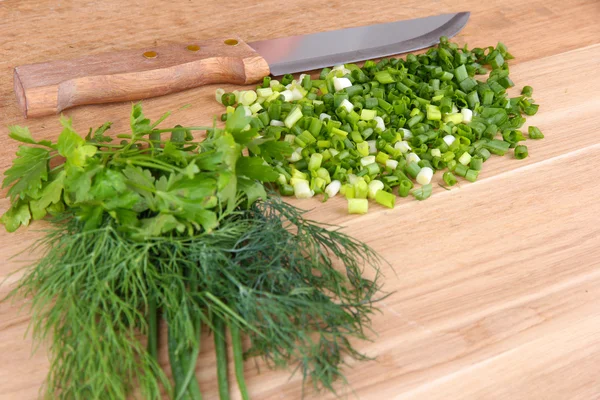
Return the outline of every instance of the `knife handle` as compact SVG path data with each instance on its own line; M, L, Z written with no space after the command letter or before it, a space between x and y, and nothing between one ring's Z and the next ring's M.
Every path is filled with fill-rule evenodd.
M138 100L173 93L207 84L218 83L248 84L257 82L270 73L268 64L258 53L239 38L233 37L225 39L213 39L201 42L178 45L171 45L140 50L131 50L94 55L68 60L62 60L19 66L14 69L14 86L19 106L27 118L54 114L68 108L80 105Z

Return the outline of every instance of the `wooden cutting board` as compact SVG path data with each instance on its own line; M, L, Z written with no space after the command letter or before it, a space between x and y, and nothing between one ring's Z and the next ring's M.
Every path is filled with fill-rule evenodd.
M27 124L38 138L56 138L60 130L57 117L24 120L18 110L12 88L12 69L18 65L103 52L228 36L232 32L250 41L465 10L472 11L470 22L455 40L477 47L504 42L516 59L512 61L511 76L519 88L531 84L541 111L527 122L540 127L547 139L528 142L530 157L523 161L494 157L485 167L477 183L462 182L449 192L437 187L432 198L422 203L401 198L393 211L374 206L367 216L346 216L344 201L336 198L322 205L315 200L293 202L303 207L316 209L310 215L320 221L345 225L345 231L369 243L392 263L386 270L385 290L395 293L381 304L382 313L374 317L375 341L358 344L361 350L378 359L348 367L349 399L600 399L600 186L597 181L600 164L600 5L597 0L464 1L380 0L315 1L254 0L226 3L217 0L160 2L107 0L102 2L5 0L0 4L0 125ZM43 347L31 357L32 341L24 336L29 319L27 313L17 313L22 303L0 303L0 400L35 400L49 366ZM189 103L193 106L171 116L171 123L206 125L222 110L214 100L215 85L146 101L144 110L151 119ZM288 380L288 371L270 371L262 364L246 363L249 389L253 399L300 399L300 376ZM36 254L15 255L39 238L43 222L14 234L0 233L0 282ZM129 104L80 107L66 112L81 133L110 119L116 131L127 128ZM197 371L205 399L217 399L213 351L205 347ZM8 169L18 144L0 134L0 171ZM0 297L6 294L10 284L20 277L16 272L0 289ZM333 395L309 393L308 399L333 399ZM8 209L8 201L0 199L0 213Z

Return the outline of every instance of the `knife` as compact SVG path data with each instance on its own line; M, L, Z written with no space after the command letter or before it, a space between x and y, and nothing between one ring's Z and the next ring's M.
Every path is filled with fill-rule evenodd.
M19 106L27 118L54 114L71 107L82 105L136 100L168 94L203 85L215 83L252 84L271 74L275 76L403 53L428 47L437 43L441 36L453 37L462 29L470 16L469 11L401 21L246 43L238 37L206 40L202 42L172 45L140 50L130 50L87 56L75 59L25 65L16 67L14 71L14 88Z

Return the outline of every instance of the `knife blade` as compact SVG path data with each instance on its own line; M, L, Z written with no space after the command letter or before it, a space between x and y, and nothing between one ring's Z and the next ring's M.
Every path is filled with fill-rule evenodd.
M209 40L198 42L108 53L20 66L14 69L14 86L17 102L25 117L32 117L50 115L74 106L136 100L159 96L213 83L252 84L270 74L277 75L311 70L328 66L399 54L431 46L437 42L440 36L452 37L462 30L471 13L461 12L453 14L448 14L283 38L258 41L248 44L236 37Z
M375 58L379 58L413 51L431 46L437 43L441 36L453 37L464 27L470 15L469 11L451 14L447 14L344 29L260 41L249 43L268 63L272 75L280 75L322 68L338 64L350 63Z

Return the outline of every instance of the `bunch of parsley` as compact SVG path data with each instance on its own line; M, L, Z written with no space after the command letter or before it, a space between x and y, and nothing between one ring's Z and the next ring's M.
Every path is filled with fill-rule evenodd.
M10 127L10 136L22 143L11 168L5 172L3 187L8 187L12 206L0 219L9 232L42 218L51 218L50 227L38 245L45 249L40 259L31 265L10 295L31 297L33 337L39 341L50 340L51 365L44 391L48 397L67 399L124 399L138 389L146 399L159 399L163 389L174 399L201 399L201 389L194 375L203 325L207 326L215 342L220 399L228 399L226 331L231 333L236 378L243 399L249 398L243 375L243 357L260 356L277 368L296 364L306 381L310 377L316 388L334 390L333 381L344 376L339 368L350 358L363 359L350 342L351 337L365 338L378 289L378 256L368 246L334 229L303 218L303 212L266 193L264 185L280 176L272 166L292 152L288 144L275 137L259 137L240 106L228 120L224 129L208 128L205 140L195 141L191 131L207 128L156 128L168 114L153 123L144 117L140 104L135 104L131 116L131 134L116 135L123 140L115 145L107 134L109 122L83 138L75 132L69 119L61 119L63 129L56 143L34 140L27 128ZM157 362L159 320L166 320L172 382ZM374 278L366 279L362 274L365 265L374 267ZM248 335L251 347L244 353L241 338Z

